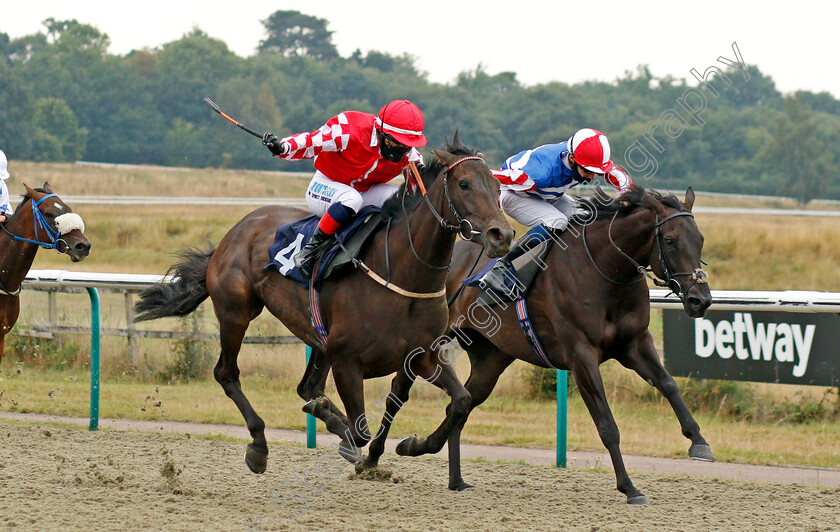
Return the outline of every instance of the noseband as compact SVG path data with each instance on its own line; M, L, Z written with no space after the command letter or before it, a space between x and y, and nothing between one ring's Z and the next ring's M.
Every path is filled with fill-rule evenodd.
M472 240L474 235L480 234L468 219L461 217L453 203L448 190L448 173L455 167L463 162L470 160L479 160L483 161L482 157L472 155L459 158L451 164L445 167L443 179L443 187L449 210L455 218L457 225L450 224L447 220L440 215L431 203L427 194L424 193L424 199L429 208L443 228L451 232L457 233L464 240ZM415 174L418 183L422 181L419 175Z
M693 213L686 211L678 211L668 216L660 222L657 215L655 227L655 234L659 248L659 259L667 282L658 281L654 278L654 283L658 286L667 287L683 301L695 284L708 284L708 273L701 268L697 268L693 271L689 272L673 272L667 256L664 252L664 239L660 231L660 227L666 222L680 216L689 216L693 218ZM676 277L688 276L691 282L688 286L684 287ZM704 264L702 260L700 264Z
M659 221L657 214L654 228L656 241L659 248L659 260L666 280L661 280L654 276L652 270L641 265L623 251L614 241L611 234L612 226L618 213L615 213L608 228L608 237L611 244L619 253L635 266L636 270L641 274L639 278L629 282L616 281L604 274L594 261L586 241L586 225L583 229L583 244L591 263L603 278L614 284L621 285L629 285L637 283L646 277L652 281L657 287L667 288L683 301L694 284L706 284L708 280L708 273L701 268L697 268L691 272L673 272L668 259L664 252L664 239L660 230L661 226L672 219L682 216L695 217L690 211L678 211ZM690 276L691 284L684 287L677 278L681 276ZM701 259L701 265L705 263Z
M14 240L36 244L46 249L56 249L58 252L58 243L63 241L61 238L61 233L48 222L39 208L40 204L48 198L57 197L57 194L52 193L44 196L37 201L31 201L35 234L35 240L29 239L13 234L6 229L5 224L0 225L5 233L9 235ZM43 242L39 240L39 230L43 230L50 242Z
M457 225L449 223L433 206L422 183L422 179L414 166L410 166L418 186L422 192L424 201L443 229L458 234L462 239L471 241L474 235L480 234L468 219L464 218L459 214L452 201L448 189L448 174L455 167L463 162L470 160L484 160L480 157L474 155L461 157L443 169L443 187L449 210L455 218ZM420 263L433 270L445 270L449 268L450 264L442 266L435 266L428 263L419 256L414 247L407 210L404 203L407 187L403 191L401 202L406 221L409 242L413 253ZM387 245L386 247L386 260L387 258Z

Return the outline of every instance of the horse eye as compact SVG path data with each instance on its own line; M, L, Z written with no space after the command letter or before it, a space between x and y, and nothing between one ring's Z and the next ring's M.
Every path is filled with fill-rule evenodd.
M672 237L667 237L664 239L666 244L667 245L670 247L672 247L674 246L676 242L674 238Z
M459 185L461 189L465 190L469 189L469 182L465 180L461 180L463 181L459 181Z
M44 214L44 215L46 218L51 219L55 218L55 216L53 213L49 212L45 213Z

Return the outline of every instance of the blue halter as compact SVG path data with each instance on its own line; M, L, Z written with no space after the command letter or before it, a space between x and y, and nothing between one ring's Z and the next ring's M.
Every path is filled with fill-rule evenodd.
M52 197L58 197L53 193L44 196L36 202L35 200L31 202L33 213L35 232L35 240L28 239L9 233L3 225L4 230L15 240L36 244L47 249L56 249L59 240L61 235L57 230L52 227L38 207L45 200ZM51 241L47 243L37 240L39 236L39 229L42 229Z

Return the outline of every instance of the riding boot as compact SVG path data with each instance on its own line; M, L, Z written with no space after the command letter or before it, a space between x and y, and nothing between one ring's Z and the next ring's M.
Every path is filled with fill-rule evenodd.
M298 269L305 278L310 278L317 259L336 239L334 234L328 234L318 227L308 242L294 258L294 263Z
M513 261L530 251L550 237L547 229L541 224L531 229L521 238L514 243L508 253L496 262L493 266L482 278L482 282L498 293L505 296L512 301L516 299L516 287L519 283L515 276L516 270L513 265ZM512 286L508 286L507 278Z

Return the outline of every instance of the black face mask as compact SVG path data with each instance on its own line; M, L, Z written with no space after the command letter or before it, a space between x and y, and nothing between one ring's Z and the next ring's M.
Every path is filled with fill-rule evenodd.
M390 161L396 163L401 161L409 150L411 148L404 146L388 145L385 141L385 134L379 131L379 148L381 156ZM389 142L394 142L393 140L389 139Z

